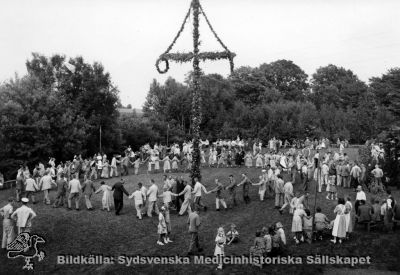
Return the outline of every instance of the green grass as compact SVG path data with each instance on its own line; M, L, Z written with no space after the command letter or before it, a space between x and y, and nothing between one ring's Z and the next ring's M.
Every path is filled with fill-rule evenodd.
M319 265L274 265L266 266L262 269L248 265L227 265L222 272L215 272L215 265L140 265L128 267L121 265L57 265L56 256L60 254L101 254L116 256L121 254L134 255L162 256L185 255L189 244L189 237L187 231L187 217L179 217L173 212L171 213L172 229L171 238L174 242L163 247L157 246L157 218L145 218L141 221L136 219L133 201L125 198L122 216L115 216L113 212L108 213L101 211L101 195L96 195L91 199L96 210L92 212L84 210L84 199L81 199L81 211L68 211L64 209L54 209L41 203L32 206L38 215L33 224L33 232L45 237L46 241L44 247L47 257L39 264L35 259L35 272L41 273L62 274L100 273L104 274L131 273L146 274L150 273L179 274L205 274L216 273L233 274L254 273L291 274L342 273L355 272L359 268L372 273L379 271L400 271L400 251L398 247L400 240L400 234L385 234L375 230L369 234L363 229L358 229L353 235L351 240L334 246L326 237L325 241L295 246L290 232L292 220L290 215L286 213L282 216L273 208L275 202L270 198L263 202L258 201L258 187L252 187L250 194L252 201L248 206L244 204L239 190L240 205L232 210L215 212L215 194L204 196L204 203L209 207L209 211L200 213L202 224L200 232L200 239L203 246L205 255L213 255L217 228L222 225L227 231L230 224L235 223L241 235L240 243L226 247L226 255L247 255L254 238L255 231L278 221L282 221L288 240L286 254L296 256L312 255L317 254L351 256L372 256L372 265L351 267L336 265L331 266ZM228 175L233 174L238 180L242 171L247 171L251 178L256 179L260 173L259 169L233 168L204 168L202 172L204 184L209 187L214 186L213 182L217 176L225 185L228 180ZM4 250L0 256L0 274L10 274L22 272L23 259L7 259ZM142 175L126 177L126 188L131 194L140 180L148 185L149 178L154 178L158 184L162 186L162 174L154 174L148 175L142 170ZM319 194L317 200L317 205L321 206L330 219L334 218L333 212L336 202L325 200L324 196ZM5 202L11 191L4 190L0 195L0 199ZM339 195L347 194L347 190L339 189ZM399 193L395 191L395 198L400 201ZM113 184L117 179L108 180L108 184ZM351 197L355 199L355 193L350 192ZM315 201L312 193L310 203ZM356 156L356 152L350 152L351 156ZM300 189L298 183L294 190ZM315 190L313 183L310 190ZM52 192L51 199L56 194Z

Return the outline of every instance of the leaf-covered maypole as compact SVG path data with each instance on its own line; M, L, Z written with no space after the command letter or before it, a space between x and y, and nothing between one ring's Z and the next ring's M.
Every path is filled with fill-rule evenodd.
M182 63L192 61L193 63L192 96L192 123L193 151L193 159L191 175L192 179L197 178L201 179L200 166L200 150L199 146L200 138L201 108L201 104L200 85L199 81L201 74L200 61L211 60L229 59L231 72L233 72L234 67L233 58L235 57L235 53L231 52L220 39L211 25L199 1L200 0L192 0L190 7L178 32L173 41L164 53L157 59L156 66L159 73L166 73L169 68L169 60ZM203 15L207 24L217 40L224 49L222 52L200 52L199 47L199 16ZM191 12L193 15L193 52L185 53L170 53L170 51L176 42L183 30ZM165 67L163 70L159 68L161 62L165 62Z

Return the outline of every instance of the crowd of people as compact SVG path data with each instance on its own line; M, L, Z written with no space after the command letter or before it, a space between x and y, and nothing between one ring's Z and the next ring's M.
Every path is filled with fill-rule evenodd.
M244 171L238 180L232 174L226 179L216 178L214 185L203 185L199 179L195 178L193 184L183 176L178 176L168 172L178 171L180 166L190 169L193 146L191 142L186 142L180 146L176 144L167 147L156 144L152 147L147 144L135 153L129 146L122 155L113 155L110 162L105 154L99 154L84 160L79 154L71 161L56 163L55 158L50 158L46 166L40 162L36 165L31 173L27 165L21 165L16 178L16 198L10 198L8 204L0 209L3 218L3 248L14 239L14 219L19 232L29 232L36 214L28 205L28 202L37 203L36 196L38 192L43 192L43 203L56 208L65 206L69 210L79 211L82 196L88 211L94 210L91 200L94 195L102 193L102 210L109 211L114 207L116 215L120 215L124 204L124 195L133 200L138 220L156 215L158 220L157 232L158 236L157 245L163 246L172 242L171 237L172 223L171 212L183 217L187 212L190 236L189 254L202 250L198 235L201 222L199 210L207 211L208 206L203 203L203 197L210 194L215 194L215 211L237 207L238 203L237 193L241 187L244 204L250 204L249 190L253 186L257 186L260 201L270 198L274 199L275 209L283 216L287 207L292 219L292 231L295 244L317 240L322 240L324 233L332 235L332 243L340 243L349 238L355 224L377 223L382 222L387 230L393 230L400 219L400 207L389 192L382 201L374 197L372 205L368 204L363 188L365 188L366 168L363 164L359 165L358 161L349 159L344 149L348 144L339 141L337 150L332 150L328 139L313 142L307 139L303 142L308 146L300 149L295 141L291 146L274 138L269 141L266 148L257 140L251 146L246 142L238 138L230 141L201 142L201 165L212 167L254 167L261 169L256 181ZM286 235L281 221L257 230L253 245L250 249L250 256L280 255L287 244ZM160 169L160 161L163 161L164 179L162 184L157 184L149 175L149 184L140 182L136 184L135 189L131 194L124 187L125 181L123 177L129 174L129 169L131 165L137 175L140 165L148 162L147 173ZM319 193L326 192L326 200L337 200L338 203L334 210L335 218L331 222L318 206L312 215L309 201L310 191L310 182L314 178ZM224 246L233 244L239 241L239 232L234 224L226 235L224 228L218 228L214 256L224 257ZM383 172L378 163L371 173L378 185L382 183ZM343 193L350 193L352 188L357 192L354 208L350 196L338 196L339 187ZM118 176L118 182L110 186L103 180ZM22 201L22 206L14 211L15 201ZM55 195L51 198L50 193L54 186L56 190ZM294 186L299 186L298 191L294 193ZM222 260L217 268L222 269ZM326 149L324 154L320 155L322 149ZM225 186L222 181L229 182Z

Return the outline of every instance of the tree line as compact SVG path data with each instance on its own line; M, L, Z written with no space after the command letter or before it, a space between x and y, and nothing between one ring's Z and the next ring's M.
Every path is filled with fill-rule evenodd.
M88 64L82 57L68 58L62 55L45 56L35 53L26 63L28 73L22 77L16 76L0 84L0 165L0 171L11 176L21 163L33 164L40 160L45 162L50 156L60 160L68 160L78 153L87 157L99 152L100 127L102 139L102 152L109 154L120 152L129 145L136 149L147 142L181 142L190 137L191 115L191 73L182 84L171 77L161 84L155 80L151 83L143 109L143 115L120 115L118 109L121 105L118 88L113 84L110 75L100 63ZM200 81L202 99L201 103L202 117L201 131L203 139L234 138L238 135L244 138L259 138L265 141L274 136L283 139L325 137L334 140L338 138L347 139L355 143L364 143L367 139L376 137L400 118L400 68L392 68L380 77L373 77L368 84L360 80L352 71L333 65L321 67L310 77L298 66L289 60L279 60L256 67L239 67L228 78L217 74L202 75Z

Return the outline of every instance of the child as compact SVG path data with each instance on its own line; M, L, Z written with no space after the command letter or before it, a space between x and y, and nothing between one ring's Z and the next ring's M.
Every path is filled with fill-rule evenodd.
M224 230L221 226L219 229L218 227L218 232L216 237L215 240L216 244L214 254L214 256L218 257L218 263L217 270L222 270L223 261L224 253L224 247L226 243L226 239L225 235Z
M172 196L178 196L178 195L171 192L169 186L168 188L168 185L163 187L163 193L157 197L163 198L163 200L164 206L169 207L169 206L172 201Z
M271 227L268 229L265 227L263 227L262 231L266 246L266 255L270 255L272 248L272 238L270 234L271 231L269 229L271 229Z
M222 195L222 191L224 188L222 184L222 183L219 182L218 179L215 179L215 182L217 186L212 190L208 191L207 194L215 192L216 194L216 211L217 211L221 210L219 208L220 202L225 209L226 211L227 207L227 206L225 201Z
M110 212L110 208L112 204L112 200L111 189L112 189L110 186L106 185L104 181L103 181L99 184L101 184L99 188L95 193L96 194L100 192L103 192L102 203L102 210L107 209L108 212Z
M239 233L236 228L236 226L235 224L231 224L231 228L226 235L227 237L227 245L230 245L232 243L237 243L239 240Z
M159 221L158 225L158 229L157 231L159 235L159 240L158 238L157 244L163 246L163 245L168 243L165 238L165 237L167 233L167 226L164 215L165 209L165 208L163 205L160 210L158 221Z
M329 221L325 214L321 213L321 208L319 207L316 208L315 220L316 238L317 239L322 240L323 238L323 231L328 227Z
M269 231L270 234L272 238L272 243L271 256L274 257L279 255L281 251L281 241L280 237L278 233L275 229L274 227L271 227Z
M250 257L262 257L264 254L266 250L266 245L265 240L261 235L261 231L259 230L257 230L255 236L256 236L254 240L253 246L250 249ZM262 266L261 264L257 265L261 268Z
M170 240L171 228L171 221L170 217L169 206L167 205L168 206L163 206L165 207L165 211L164 214L165 220L167 227L167 232L165 241L168 243L174 242Z
M303 233L305 237L305 240L309 243L311 243L312 239L312 234L313 218L309 209L304 210L306 214L303 218Z
M293 214L292 227L292 232L295 234L294 239L297 245L300 241L302 242L304 241L304 237L302 235L303 228L302 217L306 215L305 210L304 212L303 205L302 204L298 205Z
M281 244L286 245L286 238L282 223L281 222L277 222L275 226L277 235L279 236L280 242Z
M337 200L337 189L335 183L335 176L331 176L328 181L328 183L327 190L328 194L326 198L329 200ZM332 179L333 177L333 181Z
M138 189L129 196L129 200L130 199L134 198L136 213L137 211L137 218L141 220L142 218L142 209L144 200L144 196L140 189L141 189L141 183L138 184Z

